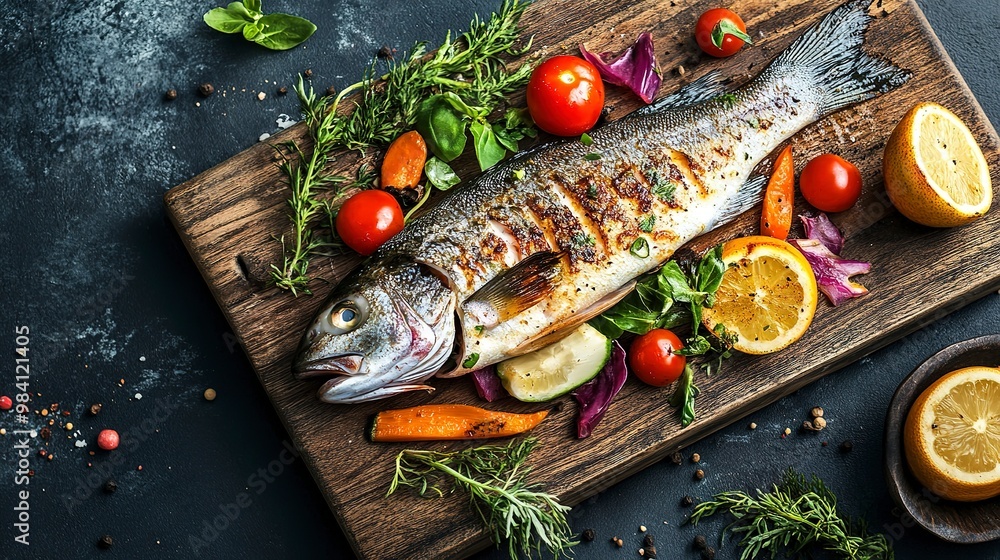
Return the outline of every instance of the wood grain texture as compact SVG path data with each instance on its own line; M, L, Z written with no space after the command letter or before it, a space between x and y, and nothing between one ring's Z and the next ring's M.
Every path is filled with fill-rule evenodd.
M891 400L886 418L884 437L886 482L892 497L925 529L947 541L966 544L990 541L1000 538L1000 497L974 502L959 502L943 499L918 481L906 465L903 436L907 416L915 400L936 381L946 374L961 368L976 366L996 366L1000 355L1000 335L988 335L957 343L939 351L920 365L902 382Z
M866 49L914 72L912 80L895 92L839 113L804 130L793 139L797 170L814 155L831 150L858 164L864 179L864 194L858 206L833 218L848 235L844 256L873 262L872 272L861 280L872 293L835 309L822 302L807 336L786 351L763 357L737 356L717 376L699 381L698 420L681 430L676 413L667 404L669 389L655 390L630 379L591 438L579 442L574 436L575 406L557 407L535 432L542 444L531 459L534 480L543 483L565 503L575 504L676 450L933 321L1000 286L999 211L961 229L935 230L911 223L894 212L881 184L881 154L887 137L904 112L920 100L939 101L962 117L985 150L995 184L1000 184L1000 141L913 1L886 1L871 10L877 16L867 37ZM271 147L261 143L166 193L167 211L253 364L255 371L357 553L364 558L459 558L487 545L487 535L468 512L463 495L428 501L404 493L385 499L395 456L405 444L372 445L363 440L364 419L380 408L396 408L431 402L478 403L469 379L434 380L435 394L409 394L387 401L350 406L321 404L314 395L319 383L294 381L289 366L300 336L330 287L319 280L311 285L317 296L295 298L268 285L268 265L279 262L280 248L271 236L287 229L286 188ZM580 42L597 52L622 50L640 31L652 31L665 77L662 95L716 68L740 85L758 72L809 25L838 4L834 1L785 0L776 2L746 1L740 10L758 44L724 61L701 57L690 35L697 17L711 3L646 0L629 5L591 0L538 0L522 19L543 54L573 53ZM689 244L696 252L725 239L756 232L759 214L750 211L734 223ZM312 273L332 283L341 278L357 259L317 259ZM607 90L612 119L638 108L639 101L619 87ZM540 408L507 399L493 407L525 413ZM352 173L358 156L345 154L334 169ZM305 138L301 124L276 137L276 141ZM473 163L467 159L459 164L461 176L470 178ZM421 444L425 447L448 448L463 444Z

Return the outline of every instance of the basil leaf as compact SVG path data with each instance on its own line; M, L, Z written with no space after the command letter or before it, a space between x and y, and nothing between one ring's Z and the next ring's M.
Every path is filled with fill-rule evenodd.
M444 95L434 95L423 101L417 111L415 127L424 139L432 153L443 162L448 162L454 160L464 151L467 140L466 129L468 122L463 116Z
M231 34L241 32L248 23L248 21L242 17L234 14L224 8L215 8L204 14L203 19L208 26L218 31Z
M452 106L455 110L473 120L484 118L487 116L488 112L483 107L473 107L468 105L456 94L452 92L447 92L438 95Z
M259 23L247 23L243 28L243 34L244 38L250 41L254 41L257 36L263 31L263 25Z
M485 171L503 159L506 154L505 148L498 142L490 124L476 120L469 126L473 137L476 156L481 170Z
M693 369L687 364L678 385L670 399L669 404L676 408L680 408L681 423L682 427L686 427L691 424L695 418L695 399L700 392L693 382Z
M712 348L709 340L705 337L700 335L697 335L686 341L684 347L673 352L675 354L687 356L699 356L708 353Z
M260 13L262 9L261 4L261 0L243 0L242 4L246 9L252 13L255 12Z
M300 44L311 36L316 30L316 25L303 18L286 14L277 13L264 15L257 21L257 25L263 26L263 30L253 39L256 43L273 50L285 50L290 49Z
M518 152L518 146L517 139L505 128L498 126L493 126L493 130L497 140L502 146L513 153Z
M447 190L461 181L461 180L450 166L436 157L430 157L427 161L424 167L424 171L427 177L429 183L440 190Z
M705 254L699 262L697 269L698 285L697 287L699 291L709 294L706 299L714 303L714 295L721 284L726 268L725 264L722 259L722 245L719 244ZM706 304L711 307L711 302Z

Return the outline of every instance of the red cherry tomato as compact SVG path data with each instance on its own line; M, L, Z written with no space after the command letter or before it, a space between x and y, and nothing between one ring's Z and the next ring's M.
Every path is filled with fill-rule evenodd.
M591 129L600 117L604 104L604 86L596 67L586 60L573 56L562 55L553 57L542 63L532 72L527 88L527 103L530 115L539 128L554 135L565 136L578 136Z
M661 387L676 381L682 375L686 362L686 357L672 352L683 348L683 343L675 334L665 329L654 329L635 339L630 347L629 358L629 363L633 371L640 380L650 385Z
M696 25L695 32L696 41L701 49L706 53L715 57L728 57L739 51L745 43L752 43L746 32L746 27L742 19L733 11L721 8L709 9L701 15ZM714 34L716 39L721 36L721 44L712 39Z
M109 429L105 429L98 433L97 442L98 446L103 450L110 451L116 449L119 444L119 435L115 430Z
M823 154L808 162L801 172L799 182L802 195L809 203L819 210L826 212L840 212L848 209L854 205L860 197L862 188L862 180L860 172L853 164L834 154Z
M383 191L371 189L361 191L350 197L341 207L337 215L335 225L338 235L349 247L362 255L369 256L390 238L403 229L404 223L402 210L393 196Z

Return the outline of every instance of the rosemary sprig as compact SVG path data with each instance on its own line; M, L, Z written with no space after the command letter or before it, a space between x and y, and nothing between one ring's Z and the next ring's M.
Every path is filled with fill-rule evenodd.
M773 558L782 550L789 556L797 554L812 546L819 546L841 558L853 560L891 560L895 557L890 544L882 534L868 534L864 525L841 516L838 510L836 497L816 475L809 479L789 469L780 484L775 485L771 493L758 490L755 497L740 491L717 493L711 500L700 503L695 509L689 521L696 524L703 518L725 511L736 517L736 521L725 530L743 534L740 544L743 548L740 560L748 560L766 552Z
M510 558L515 559L521 554L541 553L543 545L556 558L569 555L569 548L575 545L566 515L570 508L559 504L555 497L526 482L529 469L524 463L537 442L533 437L511 441L507 446L487 445L454 452L441 452L426 450L404 450L397 456L395 474L387 494L391 495L401 486L412 487L423 497L432 492L440 497L446 493L441 484L443 478L451 478L455 486L469 492L471 509L482 519L497 546L503 540L507 541Z
M530 40L522 49L517 46L520 35L519 20L528 3L522 0L505 0L500 10L485 23L477 17L471 22L469 30L453 42L449 31L440 49L426 57L426 43L418 43L398 62L387 60L384 74L379 72L379 61L376 57L360 81L340 91L336 97L318 96L300 77L295 88L313 145L310 153L293 143L284 144L286 158L281 167L288 179L291 192L289 200L292 233L288 241L283 234L277 238L282 244L283 263L272 267L272 276L276 286L294 293L308 293L308 270L310 259L339 247L334 230L325 228L351 190L371 181L360 178L352 182L341 176L327 174L325 170L334 160L334 149L345 148L361 151L388 143L402 130L413 126L418 105L431 94L452 91L469 103L493 111L511 93L526 84L532 68L530 63L508 72L504 57L523 55L530 47ZM362 96L351 111L340 110L341 101L359 90Z

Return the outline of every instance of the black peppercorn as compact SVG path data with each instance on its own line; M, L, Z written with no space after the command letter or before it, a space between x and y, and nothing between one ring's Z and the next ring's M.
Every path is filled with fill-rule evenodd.
M313 71L310 69L306 69L303 73L304 77L307 78L307 79L312 77L313 75Z
M89 414L93 416L96 416L102 409L102 404L100 403L93 403L89 408Z
M687 495L682 498L681 503L682 507L690 507L693 503L693 498L689 495Z
M113 493L117 491L117 484L114 479L108 479L105 483L103 487L104 492L109 493Z
M644 548L645 553L645 557L651 559L656 559L657 552L655 546L650 545Z
M708 547L702 551L701 556L703 560L714 560L715 556L715 549L712 547Z
M683 463L683 458L680 452L676 452L671 455L671 462L676 465L679 465Z
M393 58L392 50L388 46L384 45L377 50L376 55L379 59L389 59Z
M596 536L594 529L588 528L583 531L581 535L581 539L585 542L590 542L594 541Z
M705 550L707 547L707 542L706 538L702 535L698 535L694 537L693 544L695 550Z
M215 90L214 86L210 83L207 82L200 85L198 89L199 94L204 97L207 97L213 94Z
M279 95L283 95L287 94L288 90L288 88L284 86L281 86L277 91L277 92Z
M839 449L841 452L846 453L853 451L853 443L849 440L845 440L840 444Z
M109 549L113 544L113 538L109 535L102 535L98 541L98 546L103 549Z
M327 88L326 93L327 96L333 96L335 95L337 91L335 87L331 85Z
M165 92L164 97L167 101L172 101L176 99L178 95L176 89L170 89Z
M47 427L43 427L39 432L40 437L44 440L48 440L50 438L51 434L51 429Z

